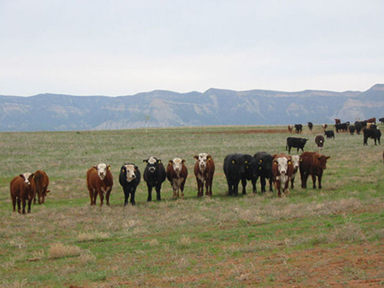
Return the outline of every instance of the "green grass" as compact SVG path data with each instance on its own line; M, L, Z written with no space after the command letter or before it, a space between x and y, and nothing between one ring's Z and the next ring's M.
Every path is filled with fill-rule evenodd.
M349 249L359 257L372 257L383 250L384 222L384 206L382 148L369 141L369 147L363 147L362 135L337 134L335 140L326 140L323 154L331 156L324 173L322 190L300 189L300 176L296 178L295 188L288 197L279 199L275 193L241 195L237 198L226 196L227 187L222 167L224 156L236 152L253 154L261 150L272 154L285 152L285 138L293 135L282 132L286 127L242 126L238 127L204 127L137 130L19 133L0 133L1 162L0 175L0 283L6 287L67 287L71 285L90 287L125 287L140 286L163 287L230 287L303 285L301 286L328 285L344 282L384 279L384 274L373 258L371 268L344 263L334 276L329 263L337 262L337 251L346 250L343 260L351 258ZM183 200L172 199L171 185L164 181L161 201L146 202L147 190L144 180L138 187L135 206L123 207L123 193L118 181L119 168L126 162L135 162L143 173L145 165L142 161L152 155L160 157L165 164L174 157L185 158L189 172ZM44 169L50 177L50 193L44 205L33 205L31 214L23 215L13 213L9 192L9 183L15 175ZM85 180L86 169L101 162L110 164L115 181L111 196L111 207L90 207ZM197 189L193 173L194 155L205 151L212 155L216 165L212 198L196 199ZM305 151L316 151L314 137L321 132L318 126L316 132L300 135L309 139ZM311 272L309 266L328 267L325 278L319 273ZM329 258L319 260L310 254L334 251ZM58 250L60 257L53 257L55 246ZM366 252L360 252L359 247L365 247ZM310 178L307 187L313 187Z

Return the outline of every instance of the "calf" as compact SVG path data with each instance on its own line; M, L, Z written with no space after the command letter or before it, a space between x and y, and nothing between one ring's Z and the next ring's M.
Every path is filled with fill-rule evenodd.
M243 155L245 167L244 172L241 176L241 180L243 189L242 190L242 194L244 195L246 194L246 190L247 180L250 180L252 184L253 189L253 193L256 193L256 186L257 168L257 164L256 160L253 156L248 154Z
M113 184L113 177L110 168L112 166L102 163L93 166L87 170L87 187L89 191L90 201L90 206L96 205L97 194L100 198L100 207L103 205L104 193L106 194L106 200L109 207L109 199Z
M313 128L313 123L312 122L308 122L308 127L311 132Z
M374 142L376 146L378 141L379 145L380 145L381 131L378 129L364 129L363 133L364 137L364 140L363 145L368 145L367 142L368 138L370 138L374 139Z
M325 122L323 125L322 123L322 128L324 132L328 126Z
M36 202L36 198L37 196L38 200L38 204L42 204L45 202L45 198L50 191L51 190L47 190L48 188L49 183L49 179L46 173L47 172L45 172L41 170L37 170L34 174L35 174L35 179L36 193L36 197L35 196L34 201L34 205Z
M293 167L291 179L291 189L294 189L294 183L295 177L299 169L300 160L300 156L298 155L294 155L292 156L291 157L292 165Z
M245 170L245 163L244 159L243 154L230 154L226 156L224 160L223 167L227 182L228 186L228 195L232 196L238 196L238 186L243 174L244 174Z
M35 177L34 173L25 173L19 175L12 179L10 183L10 193L12 201L13 208L13 212L15 212L16 201L17 202L18 212L24 214L26 213L25 209L26 205L26 201L28 200L28 213L32 212L31 211L31 201L35 198L36 194L35 180L34 177ZM22 211L20 205L20 204L22 204Z
M148 196L147 201L152 201L152 191L153 187L155 187L156 193L156 198L159 202L161 199L161 187L166 178L166 172L163 164L161 160L162 159L157 159L157 158L153 156L145 160L142 162L147 163L143 175L144 180L147 184L148 192Z
M278 192L278 196L281 197L282 195L281 191L282 192L286 195L290 194L289 193L289 182L290 178L292 175L293 171L293 167L291 159L291 157L283 154L279 154L281 155L273 155L273 163L272 168L273 180L275 187L276 188Z
M333 138L334 140L335 136L334 131L332 130L326 130L328 131L324 131L324 135L325 135L327 139Z
M327 160L331 157L322 155L316 152L305 152L300 155L301 160L299 167L301 176L302 188L306 188L307 179L311 174L313 183L313 188L316 189L316 175L318 178L318 188L321 189L322 187L321 182L324 168L326 170L326 166Z
M356 129L354 125L350 125L348 128L348 129L350 133L350 135L353 135Z
M323 136L321 135L317 135L315 138L315 142L318 147L319 151L319 153L322 149L324 145L324 141L325 141Z
M272 182L273 178L272 171L272 164L273 156L265 152L257 152L254 156L255 159L257 164L257 169L256 182L260 176L261 190L262 193L266 192L266 179L270 180L269 181L269 191L272 192Z
M288 132L291 133L292 133L293 129L293 125L289 124L288 127Z
M179 197L179 190L181 193L181 197L183 200L184 196L184 188L185 184L188 174L188 170L185 164L185 160L180 158L174 158L173 160L169 160L169 162L166 171L166 176L170 183L173 189L173 195L174 199Z
M341 123L335 124L335 129L338 134L340 130L342 132L347 132L348 128L348 127L350 124L350 122L348 121L344 123Z
M124 195L124 206L128 206L128 202L129 196L131 196L130 201L131 205L135 205L135 195L136 189L140 182L141 178L141 174L138 168L135 164L131 163L126 163L121 167L119 177L119 182L123 189Z
M298 152L300 148L303 151L305 145L308 139L295 137L288 137L286 140L286 151L287 149L289 154L290 152L292 147L297 148L297 152Z
M196 179L198 190L197 197L202 197L204 193L204 183L205 185L206 191L205 195L208 196L212 197L212 185L215 168L215 166L213 158L209 154L205 153L200 153L200 154L193 156L195 157L193 158L197 160L194 166L194 172Z

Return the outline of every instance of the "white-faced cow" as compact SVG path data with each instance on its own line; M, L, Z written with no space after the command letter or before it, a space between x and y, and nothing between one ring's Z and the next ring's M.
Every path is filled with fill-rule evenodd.
M185 164L186 160L179 158L175 158L171 160L170 159L166 170L166 175L172 187L173 191L173 197L177 199L180 195L180 191L182 200L184 197L184 188L185 184L188 174L188 170Z
M200 154L194 156L194 160L195 158L197 160L194 166L194 172L196 179L198 190L197 196L202 197L204 193L204 183L205 185L206 191L205 195L208 196L212 197L212 185L215 168L214 160L213 160L212 156L206 153L198 153Z
M278 196L281 197L283 191L284 195L288 195L289 193L289 182L290 178L292 175L293 171L293 167L291 159L291 157L283 154L279 155L273 155L274 158L272 168L273 180L275 187L278 192Z
M126 163L120 168L119 182L123 189L124 195L124 206L127 206L128 202L129 196L131 196L130 203L135 206L135 195L136 189L140 182L141 178L141 174L138 167L135 164L131 163Z
M25 173L19 175L12 179L10 183L10 193L12 201L13 209L13 213L15 210L16 202L18 207L18 212L24 214L26 213L25 209L27 200L28 202L28 213L32 212L31 211L31 202L35 197L36 193L36 189L34 179L35 176L34 173ZM22 204L22 209L21 207Z
M149 158L142 161L145 163L147 163L143 175L144 180L147 184L148 192L148 196L147 201L152 201L152 191L153 187L155 187L156 193L156 198L159 202L161 199L161 187L166 178L166 172L163 164L161 160L153 156Z
M113 184L113 177L110 168L111 166L104 163L99 163L101 164L95 165L88 169L87 174L87 187L89 191L90 201L90 206L96 205L97 194L100 198L100 206L103 206L104 194L105 192L107 204L109 207L109 199Z

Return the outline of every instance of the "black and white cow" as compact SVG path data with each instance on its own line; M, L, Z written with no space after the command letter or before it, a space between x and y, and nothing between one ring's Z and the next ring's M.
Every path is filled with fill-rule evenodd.
M135 206L135 195L136 189L140 182L141 178L141 174L137 166L132 163L127 163L122 166L120 172L119 178L119 182L123 189L125 197L124 205L127 206L128 202L129 195L131 195L130 203Z
M153 156L152 156L147 159L144 159L143 162L147 164L144 170L143 175L144 180L147 184L148 192L148 196L147 201L152 201L152 189L155 188L156 192L156 198L158 201L161 200L161 187L166 178L166 173L165 168L161 160Z

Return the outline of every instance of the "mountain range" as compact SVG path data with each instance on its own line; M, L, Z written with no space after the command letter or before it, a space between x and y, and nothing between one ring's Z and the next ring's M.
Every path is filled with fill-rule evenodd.
M308 90L297 92L287 92L263 90L236 91L211 88L203 93L198 92L180 93L159 90L127 96L112 97L104 96L76 96L56 94L40 94L28 97L12 96L0 96L0 131L62 131L85 130L130 129L136 128L157 127L201 126L220 125L283 125L299 123L305 124L310 121L315 124L334 123L334 118L352 122L358 119L362 120L373 117L379 118L384 117L384 84L376 84L365 92L353 91L339 92Z

